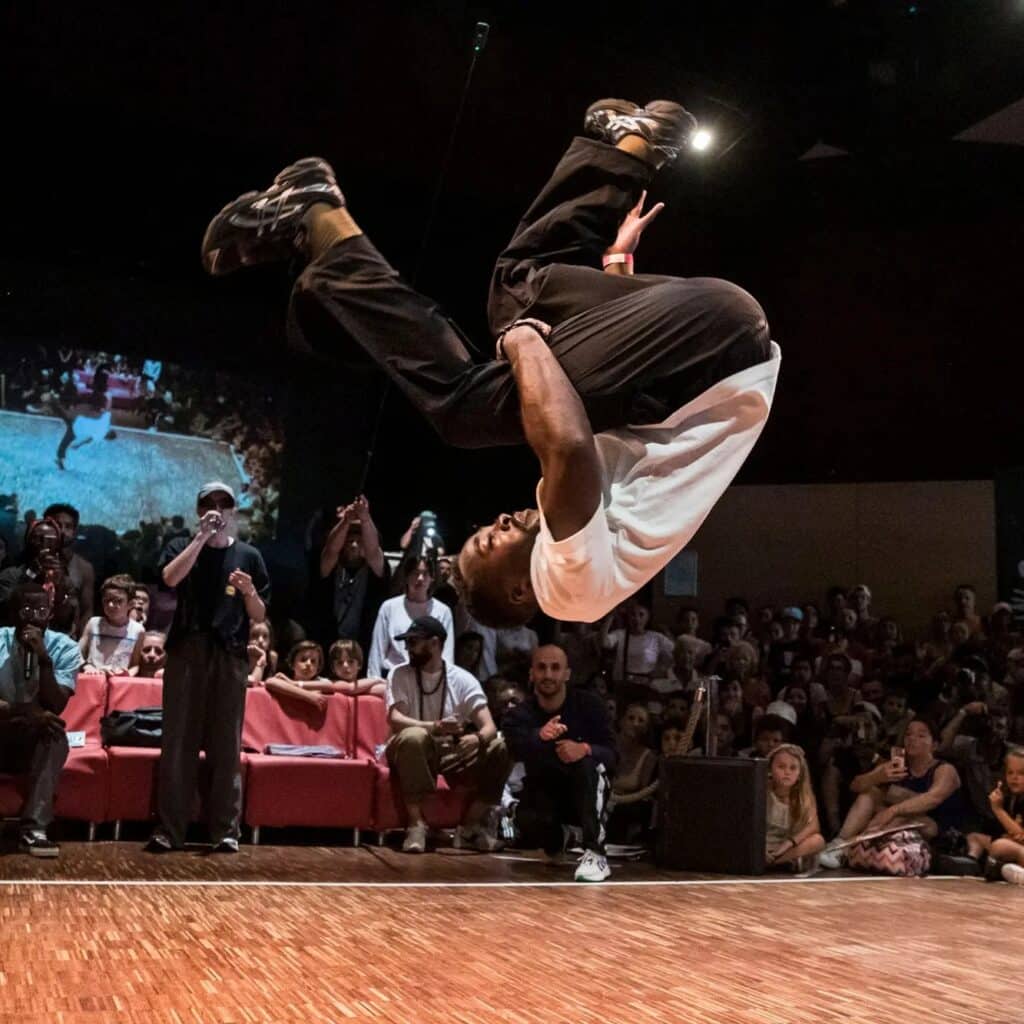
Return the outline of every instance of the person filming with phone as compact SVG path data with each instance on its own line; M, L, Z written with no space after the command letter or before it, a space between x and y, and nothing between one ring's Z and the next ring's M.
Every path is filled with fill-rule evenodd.
M215 852L237 853L241 802L240 753L248 669L247 650L250 624L265 620L270 580L261 554L253 547L234 538L236 507L234 492L228 484L216 481L202 485L197 495L198 530L194 537L180 536L169 541L159 560L163 586L177 591L177 605L167 644L167 664L164 672L162 743L158 790L158 825L145 849L158 854L183 847L197 778L200 748L206 751L209 790L206 803L210 836Z
M904 824L918 829L926 840L933 840L950 829L963 829L965 809L958 772L953 765L935 757L939 739L938 730L930 720L918 716L907 725L903 748L893 748L888 759L856 777L850 786L856 798L837 837L827 845L820 858L821 866L830 869L844 866L847 841L860 834Z

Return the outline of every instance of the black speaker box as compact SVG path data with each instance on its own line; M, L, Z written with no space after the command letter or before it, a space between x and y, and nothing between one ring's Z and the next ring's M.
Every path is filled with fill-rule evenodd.
M754 875L764 873L765 859L767 761L763 759L678 757L661 760L659 768L658 806L658 836L655 851L657 865L664 868L699 872Z

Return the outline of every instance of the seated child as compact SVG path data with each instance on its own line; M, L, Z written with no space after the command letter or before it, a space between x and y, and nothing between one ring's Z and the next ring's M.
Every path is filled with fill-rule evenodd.
M993 867L997 868L1003 879L1014 885L1024 885L1024 748L1013 747L1008 750L1005 759L1003 777L990 794L989 801L993 813L1004 834L997 838L978 833L971 833L968 837L969 850L979 846L987 851Z
M85 625L79 645L84 664L82 672L95 674L104 673L123 674L129 671L137 641L145 631L142 624L130 618L130 606L135 590L135 582L123 574L109 577L101 587L101 601L102 615L90 618Z
M166 650L166 635L158 631L146 631L138 640L132 655L132 663L127 675L145 678L162 678L167 659Z
M825 841L821 833L814 794L804 753L800 747L784 743L774 748L769 755L769 783L767 792L766 841L766 859L769 866L791 866L796 870L802 870L801 858L811 858L825 848Z
M251 623L247 651L249 664L248 685L253 686L263 685L265 681L276 673L278 657L274 647L273 630L269 620L257 623Z
M386 680L361 677L364 660L362 648L358 642L350 639L339 639L332 644L329 651L330 670L332 682L320 687L322 693L330 686L330 692L337 692L349 695L363 695L367 694L384 697L387 687Z
M320 691L324 684L331 685L320 673L323 665L323 651L319 644L313 641L303 640L294 645L289 652L285 661L288 672L278 672L264 683L267 690L278 696L293 697L315 706L322 711L326 710L328 697Z

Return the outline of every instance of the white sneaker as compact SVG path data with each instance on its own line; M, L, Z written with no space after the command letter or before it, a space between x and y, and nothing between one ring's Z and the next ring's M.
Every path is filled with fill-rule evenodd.
M407 827L404 840L402 846L402 851L408 853L422 854L426 851L427 831L427 827L424 823Z
M470 827L460 825L456 828L453 838L453 847L457 849L474 849L484 852L495 852L504 848L504 841L480 826Z
M578 882L601 882L609 878L611 873L606 857L601 854L588 850L583 855L575 871L574 880Z
M1020 886L1024 886L1024 867L1011 863L1002 864L1001 872L1003 879L1010 884Z
M846 849L836 849L836 841L831 842L818 854L818 867L828 870L837 870L843 868L846 863Z

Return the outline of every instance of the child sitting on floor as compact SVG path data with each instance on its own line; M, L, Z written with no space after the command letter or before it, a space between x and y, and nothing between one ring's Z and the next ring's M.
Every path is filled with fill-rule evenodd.
M801 859L813 857L824 848L825 842L820 830L816 804L804 751L796 745L785 743L773 749L769 756L769 783L767 793L766 840L766 860L770 867L790 865L796 870L802 870Z
M969 847L976 844L987 850L993 864L993 877L996 866L1003 879L1015 885L1024 885L1024 748L1011 747L1005 757L1003 777L989 796L990 808L1004 833L1000 838L974 833L968 836Z
M258 623L251 623L247 651L249 665L248 686L262 685L265 681L276 673L278 657L273 647L273 631L270 622L266 620Z

